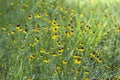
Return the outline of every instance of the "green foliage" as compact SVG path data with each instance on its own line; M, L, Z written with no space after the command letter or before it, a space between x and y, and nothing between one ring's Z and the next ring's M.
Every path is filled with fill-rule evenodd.
M67 0L29 0L31 1L25 0L1 0L0 3L1 7L0 8L0 48L0 80L112 80L112 79L116 80L120 80L120 54L119 56L120 50L120 30L119 1L117 0L113 1L113 0L106 2L103 0L96 0L98 1L93 0L89 1L87 0L81 1L83 0L75 0L71 1Z

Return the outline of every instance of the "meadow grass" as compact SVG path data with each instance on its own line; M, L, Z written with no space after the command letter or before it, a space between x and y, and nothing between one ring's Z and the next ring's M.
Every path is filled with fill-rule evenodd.
M5 0L1 0L0 3L1 7L0 8L0 80L120 80L120 23L120 13L119 6L120 8L119 0L79 0Z

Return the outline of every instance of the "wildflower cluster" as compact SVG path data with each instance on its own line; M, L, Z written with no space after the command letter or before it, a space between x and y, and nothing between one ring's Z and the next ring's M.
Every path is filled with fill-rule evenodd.
M0 58L0 71L1 79L8 79L12 80L16 79L25 80L45 80L50 79L59 80L79 80L77 79L84 80L109 80L107 79L120 80L120 74L119 70L120 68L119 63L120 43L119 38L120 32L120 28L119 19L116 19L118 15L114 15L114 12L111 11L112 7L108 8L104 6L101 8L99 4L95 4L91 3L89 4L85 1L81 1L80 4L81 6L77 5L74 1L75 5L71 6L73 4L67 0L58 0L60 1L52 0L43 0L21 1L17 1L13 0L6 3L7 7L1 4L0 13L0 17L4 20L0 21L1 25L0 30L0 53L1 51ZM84 2L88 5L84 6L82 2ZM97 9L94 5L98 6ZM1 3L5 1L0 1ZM101 5L102 7L102 2Z

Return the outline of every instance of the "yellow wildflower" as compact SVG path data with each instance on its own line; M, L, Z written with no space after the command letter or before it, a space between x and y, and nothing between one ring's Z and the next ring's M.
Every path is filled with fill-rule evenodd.
M13 35L16 33L13 31L9 32Z
M29 80L33 80L31 76L30 78L26 79Z
M80 58L76 59L75 59L74 63L75 61L75 64L81 64L81 62Z
M95 57L95 53L94 52L90 54L91 57Z
M16 29L16 30L20 31L18 32L22 31L22 29L19 24L18 26L17 24Z
M51 23L53 25L57 24L56 23L56 19L54 20L52 20Z
M106 68L110 69L110 66L108 65L106 65Z
M99 62L97 63L102 63L102 59L101 58L97 58L95 59Z
M89 71L85 71L84 73L85 75L89 75Z
M70 31L68 36L69 36L73 35L73 31Z
M61 53L65 50L62 48L57 51L60 53Z
M28 44L33 47L34 47L34 44L32 43Z
M40 16L42 15L39 14L35 15L35 17L36 18L40 19L42 17Z
M28 19L32 19L32 16L31 13L28 17Z
M63 60L62 63L66 65L68 62Z
M8 29L4 27L3 26L2 30L5 31Z
M52 56L54 56L54 57L58 55L55 53L53 53Z
M41 32L41 29L38 27L36 27L35 30L35 32Z
M80 69L79 68L76 72L76 73L80 73Z
M32 55L30 55L29 59L32 60L36 57L35 56L34 54Z
M118 32L120 32L120 28L118 28Z
M13 47L10 45L9 48L10 49Z
M23 51L24 49L24 47L21 47L20 50Z
M83 52L85 51L83 47L79 48L77 48L78 51Z
M52 36L52 39L56 39L58 36L58 34L56 34Z
M39 38L35 38L35 40L34 38L35 42L39 42Z
M75 54L73 57L76 58L82 58L82 56L80 55Z
M50 60L48 59L44 59L43 62L46 63L50 62Z
M59 66L57 66L56 69L58 71L62 68Z
M15 4L13 3L12 1L10 4L11 6Z
M57 42L57 46L61 46L61 44L58 40Z
M53 32L57 32L57 28L55 27L53 27L52 30Z
M84 17L86 15L83 13L79 15L82 17Z
M17 41L18 40L13 40L13 43L16 43Z
M28 32L28 30L26 29L22 32L25 34L29 33Z
M120 80L120 74L118 77L118 80Z
M85 69L88 67L85 65L81 66Z
M84 78L83 80L90 80L88 78Z

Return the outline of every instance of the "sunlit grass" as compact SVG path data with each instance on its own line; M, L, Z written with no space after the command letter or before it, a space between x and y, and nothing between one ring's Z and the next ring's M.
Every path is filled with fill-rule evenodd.
M108 0L110 1L104 0L70 0L72 1L64 0L59 1L53 0L30 0L32 1L24 0L7 0L3 1L0 1L0 18L1 16L0 23L0 63L0 80L113 80L120 80L120 54L119 56L120 50L120 22L119 18L120 18L119 14L120 12L119 8L120 4L119 5L119 0Z

